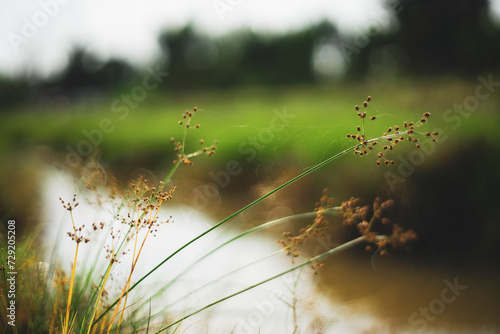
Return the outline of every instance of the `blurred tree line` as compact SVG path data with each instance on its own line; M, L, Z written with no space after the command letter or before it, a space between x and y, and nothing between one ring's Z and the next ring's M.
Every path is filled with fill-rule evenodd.
M386 0L387 12L394 14L388 26L383 24L384 17L375 15L367 30L347 36L339 33L333 24L325 21L298 31L280 35L261 35L248 30L240 30L222 37L214 38L202 34L189 25L179 30L162 33L158 40L164 57L163 70L169 72L169 79L162 82L162 86L170 90L215 87L229 87L251 85L288 85L314 83L319 81L360 79L371 76L383 77L408 76L437 76L448 75L474 77L484 72L498 71L500 67L500 27L492 19L488 11L488 0ZM111 93L127 85L134 85L141 76L141 72L125 62L113 59L101 63L81 49L75 49L67 66L60 75L34 84L20 79L0 79L0 99L4 106L42 95L84 96L92 92Z

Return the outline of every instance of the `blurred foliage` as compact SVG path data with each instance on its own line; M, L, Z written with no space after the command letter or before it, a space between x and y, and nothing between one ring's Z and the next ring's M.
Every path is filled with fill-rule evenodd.
M14 105L27 100L30 94L30 89L28 84L22 80L18 79L12 80L14 79L4 78L0 76L0 101L2 105L2 111Z
M353 53L352 73L358 75L370 72L375 66L380 65L398 66L399 74L415 76L437 76L451 74L474 78L480 73L486 71L499 71L500 48L498 42L500 38L500 27L492 19L488 12L488 0L446 0L442 1L422 0L415 1L403 0L394 0L386 3L397 15L397 28L386 34L380 34L373 36L363 52Z
M170 82L170 86L174 86L184 88L196 86L212 86L227 87L237 85L276 85L301 83L314 81L314 77L310 66L312 54L316 40L335 28L328 23L324 22L300 31L278 36L263 36L244 30L238 31L218 39L211 39L196 32L193 28L189 26L176 32L165 32L160 38L160 44L167 55L170 73L175 78Z
M69 90L75 90L82 87L91 87L97 89L108 89L117 85L125 81L129 81L134 78L134 69L128 64L122 60L111 59L104 63L102 63L91 55L82 50L77 48L70 56L68 65L62 74L51 82L44 83L47 87L56 86Z
M299 30L277 35L258 33L244 29L219 37L208 36L190 25L174 31L166 31L160 34L158 41L162 54L161 68L156 64L154 69L169 72L169 78L161 83L163 91L180 90L199 88L223 88L239 86L267 86L309 84L321 81L334 82L369 78L390 79L395 77L436 76L450 75L474 78L486 72L498 71L500 55L500 26L495 24L488 12L488 0L448 0L437 2L429 0L392 0L385 2L387 12L393 14L388 20L374 12L371 22L364 22L359 31L348 35L339 33L332 23L324 21ZM60 75L35 82L28 82L21 78L14 80L0 79L0 100L4 107L29 99L36 102L63 96L72 100L120 92L136 84L142 77L142 70L134 68L122 60L112 59L103 62L80 48L75 48L66 67ZM318 69L324 71L329 73L318 73Z

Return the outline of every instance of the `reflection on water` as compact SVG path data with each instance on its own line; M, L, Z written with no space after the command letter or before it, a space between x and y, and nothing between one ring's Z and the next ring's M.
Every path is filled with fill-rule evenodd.
M335 301L366 310L382 321L390 333L498 333L500 329L500 300L496 297L500 295L499 274L490 274L475 270L452 272L441 267L417 265L408 260L382 257L373 258L350 254L331 260L321 278L321 285Z

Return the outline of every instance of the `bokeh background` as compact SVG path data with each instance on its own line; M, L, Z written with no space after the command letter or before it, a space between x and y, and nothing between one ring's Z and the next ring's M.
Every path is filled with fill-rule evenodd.
M469 288L432 323L434 330L459 326L465 330L491 332L500 329L499 255L500 251L499 169L500 61L500 0L431 1L427 0L359 0L342 3L327 1L172 1L50 1L0 2L0 214L3 224L14 217L22 234L40 222L40 194L46 168L81 176L90 174L97 167L124 183L141 172L158 181L168 173L176 156L169 138L181 138L184 129L177 124L184 110L198 106L195 122L202 126L190 134L187 144L197 150L199 139L219 141L215 156L196 158L194 166L181 168L173 180L179 187L177 203L191 206L217 219L223 218L274 187L352 144L345 134L354 132L359 123L353 108L372 96L368 111L378 118L366 128L370 136L379 136L390 126L420 119L424 112L431 112L428 131L440 130L439 142L419 156L412 145L394 151L395 166L376 168L374 156L345 156L251 210L245 218L250 226L287 214L310 211L326 187L339 203L354 196L369 204L377 196L396 200L395 218L400 224L416 230L420 239L408 250L385 258L373 257L361 249L332 260L319 276L318 285L328 288L333 298L364 307L384 318L395 328L408 324L408 316L437 297L443 286L443 280L456 278ZM278 114L287 122L282 131L270 131ZM241 168L237 175L224 176L232 160ZM198 197L210 185L213 196Z

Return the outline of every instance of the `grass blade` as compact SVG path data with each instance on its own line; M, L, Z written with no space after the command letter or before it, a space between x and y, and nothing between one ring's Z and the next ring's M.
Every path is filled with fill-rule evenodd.
M259 282L220 299L201 308L185 316L165 327L156 332L155 334L159 333L187 319L192 316L197 314L211 307L236 296L252 289L277 278L309 264L314 261L318 261L325 257L329 256L348 249L352 247L365 241L365 237L359 237L328 251L310 259L299 264L289 269ZM378 236L377 239L383 239L388 238L385 236Z
M173 257L193 243L214 230L228 221L242 213L277 192L289 185L324 166L347 153L351 151L355 150L356 146L352 146L332 156L312 167L281 185L272 190L266 194L240 209L194 238L179 248L167 257L156 266L143 276L134 284L130 287L128 291L131 291L154 272ZM94 321L94 324L99 321L101 317L103 316L118 303L119 299L116 299L101 315L99 318Z

